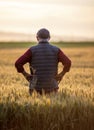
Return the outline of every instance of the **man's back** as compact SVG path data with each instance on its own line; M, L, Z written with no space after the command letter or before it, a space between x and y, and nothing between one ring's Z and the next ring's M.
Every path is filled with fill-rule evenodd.
M50 88L54 88L58 87L57 83L55 79L56 74L57 75L58 59L58 53L59 49L57 47L53 46L47 42L43 43L45 42L41 42L37 45L30 48L32 49L30 49L32 53L32 59L30 65L31 67L32 65L32 68L36 71L35 74L37 77L37 82L36 89L40 89L42 88L46 89Z

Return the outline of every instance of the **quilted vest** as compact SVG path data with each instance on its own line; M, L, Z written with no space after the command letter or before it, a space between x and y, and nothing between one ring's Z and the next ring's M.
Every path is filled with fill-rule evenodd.
M59 49L55 46L52 45L47 42L43 43L45 42L39 42L41 43L37 43L39 44L30 48L30 49L32 53L32 57L30 65L35 70L35 74L37 77L37 82L35 88L36 89L44 89L57 88L58 86L57 81L55 79L56 73L57 75L58 67L58 53Z

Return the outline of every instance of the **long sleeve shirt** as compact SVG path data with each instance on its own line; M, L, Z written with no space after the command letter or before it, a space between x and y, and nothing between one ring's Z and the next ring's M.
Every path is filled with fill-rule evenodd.
M32 62L31 61L32 57L32 53L30 49L28 49L20 58L19 57L15 63L15 66L18 72L21 73L24 71L24 64ZM70 70L71 64L71 60L60 50L62 49L59 49L58 56L58 62L62 62L63 66L64 66L63 70L64 72L68 72Z

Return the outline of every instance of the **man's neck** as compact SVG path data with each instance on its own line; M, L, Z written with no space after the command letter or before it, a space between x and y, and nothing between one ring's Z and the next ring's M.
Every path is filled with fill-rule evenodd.
M48 39L39 39L39 43L42 42L48 42L50 40Z

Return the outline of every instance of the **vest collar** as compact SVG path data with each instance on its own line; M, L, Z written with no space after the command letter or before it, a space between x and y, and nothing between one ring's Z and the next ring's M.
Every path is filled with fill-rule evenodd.
M49 42L45 41L47 42L41 41L43 42L39 42L39 44L49 44Z

